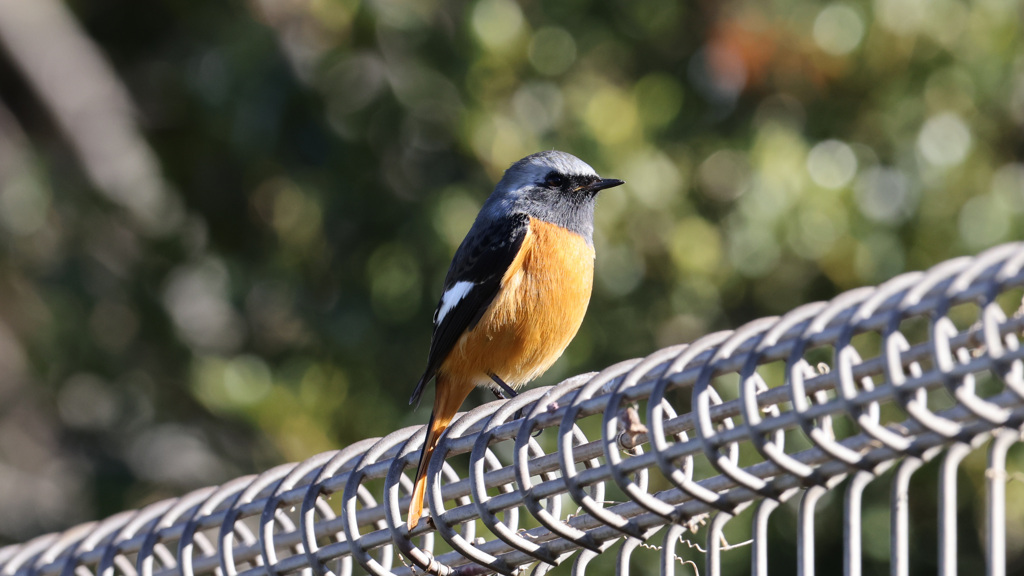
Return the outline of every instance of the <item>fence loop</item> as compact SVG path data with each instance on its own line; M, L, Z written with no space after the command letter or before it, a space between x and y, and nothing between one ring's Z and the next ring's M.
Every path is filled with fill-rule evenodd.
M125 555L118 553L125 542L137 536L148 527L153 527L160 517L164 516L175 503L174 499L168 499L151 504L141 509L114 535L111 545L103 547L103 554L97 565L96 576L114 576L115 569L119 569L127 576L136 576L137 570Z
M696 419L697 438L710 463L720 472L742 486L766 497L767 482L751 474L738 465L739 453L739 444L735 442L723 441L719 434L720 429L731 430L736 426L732 417L721 418L718 425L711 413L711 406L723 404L721 396L712 383L719 363L731 357L740 346L752 342L756 343L762 334L775 324L776 318L764 318L741 327L720 345L716 353L703 365L692 392L692 404ZM742 427L749 432L748 423L744 421ZM732 513L732 508L721 511Z
M152 576L156 571L156 560L160 561L164 569L173 569L177 567L176 557L172 554L161 540L160 533L191 517L201 504L217 491L219 487L207 487L192 492L177 500L147 532L140 546L136 564L136 569L141 576Z
M692 429L695 424L692 417L680 429L675 436L676 444L688 449L684 453L684 462L682 466L676 466L674 457L669 454L670 447L668 430L665 425L664 418L667 403L665 397L668 388L674 381L673 376L682 376L691 363L705 355L710 360L712 350L729 336L729 332L719 332L704 337L686 347L665 372L665 377L655 385L648 403L648 421L650 429L650 448L662 473L685 494L713 507L721 509L730 507L722 500L722 495L693 481L693 455L700 447L698 440L690 440L686 434L686 429ZM685 514L678 510L673 515L673 522L682 522L686 520Z
M587 494L587 486L578 480L578 473L576 467L574 431L579 429L575 422L585 416L582 412L582 405L601 389L611 385L641 362L637 360L632 360L611 366L598 374L577 393L565 411L559 429L559 452L562 475L570 497L588 513L606 525L612 527L626 535L642 539L642 531L634 522L605 508L603 502L603 482L600 491L596 486ZM605 434L604 441L616 443L617 430L609 437ZM612 407L606 403L603 410L608 411ZM606 402L610 399L605 397Z
M334 452L325 452L317 455L291 468L286 475L279 483L272 496L267 499L260 516L259 527L262 563L266 568L269 576L282 576L276 567L278 560L277 551L275 545L275 533L285 533L294 532L296 527L289 517L280 515L282 507L294 503L294 500L285 500L284 496L303 483L313 481L333 457Z
M516 529L518 522L518 508L513 508L506 512L506 521L501 521L488 505L492 498L487 494L488 485L485 475L485 456L491 453L489 448L494 438L494 432L505 424L508 418L546 395L548 388L538 388L525 391L498 409L489 419L477 438L471 455L470 472L471 489L478 514L486 526L499 538L513 547L543 562L550 564L556 563L557 558L548 547L520 536ZM529 457L534 459L543 454L537 441L532 436L527 439ZM549 501L548 513L556 518L560 513L560 500L554 498ZM505 493L514 493L514 486L510 484L501 484L501 490ZM548 482L557 478L556 474L548 472L541 475L542 479Z
M345 555L342 559L337 573L331 571L317 553L319 549L316 518L319 516L326 524L336 520L336 515L325 499L334 491L340 489L348 479L348 474L365 452L379 441L379 437L363 440L334 453L330 460L325 464L316 480L309 485L304 495L300 511L300 526L302 538L302 544L307 564L316 576L348 576L351 572L352 560L344 533L339 522L334 530L327 533L333 536L334 543L346 543ZM334 479L337 483L328 485Z
M242 507L250 504L258 497L276 492L281 483L296 466L287 464L274 468L258 476L241 492L234 499L225 513L224 518L221 522L218 538L218 543L223 552L220 556L221 571L228 576L236 576L238 572L234 555L234 551L236 544L236 535L240 536L243 545L250 546L257 542L257 538L246 524L239 521L242 514ZM254 558L254 563L262 565L263 557Z
M230 505L231 501L255 480L258 476L253 475L238 478L223 485L215 491L198 507L185 524L181 535L177 558L179 569L184 576L192 576L196 573L194 567L194 550L198 547L201 556L211 557L216 548L203 533L199 531L201 527L213 526L209 519L214 513Z
M669 368L668 361L687 348L683 345L666 348L649 356L634 366L613 390L604 413L602 438L605 458L614 481L631 499L650 511L668 520L672 519L675 511L674 507L651 495L648 491L647 469L641 469L633 479L623 470L620 439L623 435L632 434L647 436L649 430L640 422L637 410L631 407L624 407L627 393L660 366L664 366L662 373ZM666 402L661 408L670 411L670 417L675 417L676 413ZM634 455L643 454L642 448L638 444L634 449ZM638 538L632 538L627 542L639 542ZM630 443L635 445L635 440L630 439Z
M523 495L523 504L532 515L546 528L563 539L569 540L588 550L600 551L600 543L587 533L561 520L541 504L542 497L538 496L531 478L530 463L530 439L537 428L537 417L550 409L558 411L558 401L565 396L573 395L587 382L583 378L565 382L547 391L535 405L523 422L516 437L514 461L517 482ZM584 444L586 439L579 427L574 425L568 433L571 443ZM588 467L596 467L601 464L597 459L591 458L585 462ZM596 499L603 499L603 484L596 489ZM559 429L560 442L563 431ZM558 479L549 482L562 481Z
M743 418L750 432L750 440L762 457L789 473L804 479L815 482L816 470L785 453L785 433L783 429L764 425L763 413L772 418L780 417L781 412L776 403L762 407L758 395L768 390L768 385L757 370L758 365L785 335L806 325L824 305L822 302L800 307L780 318L761 337L756 349L748 355L740 372L740 398Z
M452 439L460 437L474 425L490 417L500 405L497 401L477 408L455 420L442 437L428 466L428 491L430 498L430 512L438 533L461 555L480 565L507 576L511 576L515 572L516 568L474 546L475 530L475 521L464 524L462 535L454 529L459 524L446 522L444 502L440 483L432 480L439 477L444 467L452 471L448 479L453 482L460 480L445 460L450 454ZM458 498L458 505L463 506L472 505L468 495ZM490 451L484 450L484 458Z
M809 439L821 450L830 457L851 466L865 466L861 452L836 441L825 418L830 413L819 410L822 406L833 404L847 409L847 404L843 402L843 385L840 375L830 369L826 374L812 368L806 357L810 348L822 345L819 341L830 328L848 321L858 305L872 294L871 288L861 288L842 294L822 307L811 321L807 323L803 333L795 341L787 361L787 378L789 398L800 427ZM827 393L828 388L833 389L836 400L829 400ZM833 351L832 356L834 363L837 356Z
M364 481L375 479L375 474L370 468L388 453L407 442L412 435L422 431L419 427L409 427L393 433L379 440L363 454L349 475L343 492L342 503L342 524L349 547L349 552L357 562L373 575L380 576L392 576L391 567L394 560L392 545L386 543L381 547L380 560L373 557L361 539L360 525L367 524L378 530L386 529L386 522L384 518L359 521L359 504L363 504L363 510L371 510L378 506L373 496L363 484Z

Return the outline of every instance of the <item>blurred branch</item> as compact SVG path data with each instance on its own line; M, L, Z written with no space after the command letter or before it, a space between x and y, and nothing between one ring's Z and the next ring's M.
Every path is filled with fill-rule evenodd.
M7 0L0 12L0 43L37 93L67 137L92 183L113 202L125 208L145 232L157 234L169 232L179 220L176 199L163 180L157 159L136 126L130 96L101 52L87 36L63 3L56 0Z

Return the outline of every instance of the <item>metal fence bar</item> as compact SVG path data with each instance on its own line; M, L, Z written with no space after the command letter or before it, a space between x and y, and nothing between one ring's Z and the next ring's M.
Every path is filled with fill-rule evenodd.
M939 576L956 576L957 570L957 514L958 510L957 501L957 475L960 463L973 449L972 445L958 441L948 449L943 459L939 482L939 548L940 552L939 565Z
M1006 476L1006 456L1010 447L1022 439L1018 430L1002 430L996 433L994 441L990 444L986 482L987 492L987 503L986 516L988 533L987 542L987 568L986 573L990 576L1006 576L1006 492L1005 488Z
M1024 285L1024 244L1016 243L842 294L829 302L804 305L781 317L764 319L544 388L532 389L509 401L487 404L460 416L442 438L428 469L428 521L409 534L403 517L424 429L415 426L312 458L0 550L0 576L216 574L220 576L347 575L355 573L402 576L421 571L444 576L518 573L529 567L538 576L571 559L573 575L599 562L628 575L632 563L656 550L662 575L703 565L704 574L723 574L726 552L750 544L752 574L768 574L772 513L799 495L796 563L800 574L816 573L815 514L832 491L845 481L842 565L847 576L861 575L864 563L864 492L879 476L891 470L891 574L910 574L915 561L909 506L913 474L940 455L938 573L955 574L958 558L956 481L966 457L988 442L985 554L989 574L1006 575L1006 453L1020 439L1024 413L1024 351L1019 344L1024 318L1018 309ZM751 542L729 543L726 535L751 505Z

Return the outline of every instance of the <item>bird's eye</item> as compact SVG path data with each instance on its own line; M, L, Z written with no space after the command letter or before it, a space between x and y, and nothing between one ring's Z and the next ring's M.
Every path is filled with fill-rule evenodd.
M565 185L566 180L564 176L555 172L551 172L553 173L548 174L546 178L545 183L548 187L555 188L560 188Z

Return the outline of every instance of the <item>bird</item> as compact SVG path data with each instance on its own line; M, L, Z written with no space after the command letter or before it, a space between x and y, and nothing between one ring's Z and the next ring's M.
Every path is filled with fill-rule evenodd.
M452 259L433 318L433 331L425 369L409 401L417 405L429 381L434 380L436 390L426 438L418 463L408 517L408 530L415 528L423 512L427 467L438 440L474 387L488 387L500 398L516 395L514 390L536 379L554 364L575 336L587 311L592 291L595 254L593 241L595 200L599 191L625 184L622 180L601 178L591 166L569 153L552 150L531 154L511 165L488 197Z

